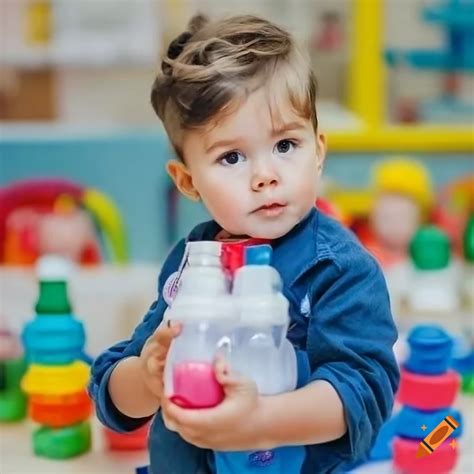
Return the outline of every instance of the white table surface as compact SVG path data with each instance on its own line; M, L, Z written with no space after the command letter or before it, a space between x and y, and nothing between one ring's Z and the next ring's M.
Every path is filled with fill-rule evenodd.
M112 452L104 449L104 439L98 421L94 419L93 426L93 449L84 455L68 460L56 461L35 457L32 452L31 441L31 433L32 425L28 422L14 424L0 425L1 434L0 439L0 474L131 474L135 474L136 467L147 464L148 456L147 451L127 452ZM464 421L464 435L459 439L460 459L453 474L474 474L474 397L460 396L455 406L461 410ZM395 473L390 462L381 462L364 465L352 473L354 474L390 474ZM167 474L165 469L162 474Z

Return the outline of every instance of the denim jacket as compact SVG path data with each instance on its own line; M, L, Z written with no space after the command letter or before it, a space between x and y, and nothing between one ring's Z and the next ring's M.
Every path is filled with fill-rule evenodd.
M382 424L390 416L394 397L399 381L399 372L392 348L398 335L391 314L388 293L383 275L376 261L359 243L354 235L334 220L314 209L286 235L273 241L273 265L279 272L284 282L284 293L290 303L290 322L288 337L300 355L304 354L307 364L298 356L299 379L306 378L306 382L322 379L332 384L342 401L348 430L339 440L306 446L306 456L301 474L316 474L346 472L349 468L366 459ZM139 355L146 340L158 326L167 307L162 291L167 278L177 270L183 257L186 241L213 240L220 228L214 220L199 225L171 251L163 266L158 281L158 297L134 332L130 339L117 343L99 356L93 364L89 391L96 404L97 414L102 423L116 431L127 432L142 426L149 419L132 419L119 412L112 402L107 388L110 376L116 364L126 357ZM151 470L154 474L215 474L214 452L190 445L177 434L166 429L159 411L152 422L149 443Z

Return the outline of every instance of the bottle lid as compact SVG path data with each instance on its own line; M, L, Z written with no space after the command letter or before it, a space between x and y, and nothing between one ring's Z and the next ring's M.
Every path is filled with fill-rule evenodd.
M69 280L73 267L71 262L65 258L59 255L50 254L40 257L36 265L36 271L39 281L62 281Z
M266 244L264 245L260 245L250 246L245 249L245 265L270 265L272 257L272 249L271 245Z
M68 296L67 286L69 278L72 272L72 263L63 257L58 255L47 255L40 258L37 264L37 273L40 284L38 299L35 306L36 315L55 314L68 314L72 311L70 302Z
M425 324L427 325L419 325L413 328L409 334L407 341L413 350L413 346L419 347L424 346L428 350L438 346L451 345L452 343L452 339L446 331L442 327L433 324L431 325Z
M186 244L188 253L188 255L206 255L215 256L219 257L221 253L221 243L216 241L191 241Z
M464 231L463 238L463 251L464 257L466 261L474 263L474 213L470 215L470 216L467 222L466 227Z
M440 270L445 268L449 265L451 253L450 242L447 234L440 229L434 226L426 226L418 230L412 240L410 246L410 253L414 266L419 270L425 271L434 270Z

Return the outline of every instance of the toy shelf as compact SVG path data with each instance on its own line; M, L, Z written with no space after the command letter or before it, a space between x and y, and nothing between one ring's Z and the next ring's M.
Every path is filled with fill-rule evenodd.
M328 128L328 142L331 151L342 152L408 151L419 152L474 152L474 119L469 123L461 126L421 124L413 125L393 125L385 123L386 111L386 65L384 61L382 36L383 24L383 7L385 2L381 0L353 0L351 4L353 23L352 30L350 62L348 70L348 90L347 107L360 121L362 126L335 130Z

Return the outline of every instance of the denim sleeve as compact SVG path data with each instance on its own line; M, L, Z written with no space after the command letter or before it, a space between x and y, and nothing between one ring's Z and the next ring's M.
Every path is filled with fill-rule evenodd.
M315 456L330 452L349 463L363 459L367 456L383 423L391 414L394 396L399 382L399 372L392 348L397 338L397 331L391 314L389 298L383 274L374 259L355 243L336 264L328 259L317 266L317 277L313 280L312 309L307 345L312 373L309 380L325 379L334 387L342 401L348 430L346 434L338 440L311 447Z
M178 268L185 246L183 239L173 249L163 265L158 282L158 299L153 303L140 324L136 328L130 339L119 342L108 349L96 358L91 367L91 378L88 389L91 397L95 403L98 418L104 425L117 432L128 432L137 429L148 421L149 417L140 419L128 417L120 412L114 405L108 391L108 384L111 374L118 363L125 358L139 355L145 342L158 326L162 320L164 312L167 306L161 294L164 285L169 275Z

